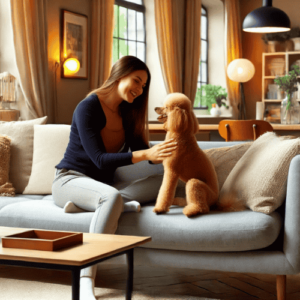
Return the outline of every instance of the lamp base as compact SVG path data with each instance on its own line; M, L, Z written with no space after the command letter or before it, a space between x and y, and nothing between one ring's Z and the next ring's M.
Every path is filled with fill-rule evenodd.
M12 109L10 105L12 103L10 102L2 101L1 104L2 104L2 108L0 109L7 110L11 110Z

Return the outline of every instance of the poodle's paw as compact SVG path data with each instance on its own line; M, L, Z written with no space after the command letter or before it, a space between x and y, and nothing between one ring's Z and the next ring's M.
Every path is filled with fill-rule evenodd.
M155 212L157 214L163 214L168 212L169 210L167 207L155 206L153 210L153 212Z
M200 214L204 214L209 212L209 206L207 204L199 206L194 204L189 204L183 209L183 213L188 217L192 217Z

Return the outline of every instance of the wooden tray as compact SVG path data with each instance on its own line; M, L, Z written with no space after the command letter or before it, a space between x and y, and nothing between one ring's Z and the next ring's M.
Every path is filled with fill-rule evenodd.
M2 238L2 248L10 248L27 249L34 250L53 251L83 243L83 233L57 231L32 230L6 236Z

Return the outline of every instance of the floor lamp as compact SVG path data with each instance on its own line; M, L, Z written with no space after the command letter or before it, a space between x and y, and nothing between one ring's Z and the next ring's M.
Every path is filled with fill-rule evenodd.
M239 116L238 118L242 120L247 118L246 117L246 110L245 99L243 83L248 81L253 77L255 72L255 68L251 61L250 61L246 59L235 59L228 65L227 70L227 74L230 80L241 83L240 84L241 102L240 101L239 110Z

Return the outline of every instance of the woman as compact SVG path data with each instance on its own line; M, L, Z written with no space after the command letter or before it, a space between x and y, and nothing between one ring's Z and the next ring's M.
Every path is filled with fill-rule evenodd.
M96 216L94 216L90 226L90 233L103 233L112 234L116 231L119 217L123 210L123 201L133 205L134 210L139 210L139 203L131 200L137 200L143 203L155 200L163 177L155 176L129 183L118 190L113 183L113 177L115 170L119 167L146 160L156 163L162 162L164 158L169 157L177 144L170 140L150 148L148 147L147 114L149 88L151 77L147 66L138 58L131 56L125 56L116 62L107 81L99 88L93 91L83 100L79 103L74 112L71 128L69 143L63 159L57 166L56 176L53 183L52 190L54 200L57 206L64 207L65 212L74 212L82 210L95 211ZM81 270L81 299L95 299L93 292L94 288L94 280L96 273L96 266Z

